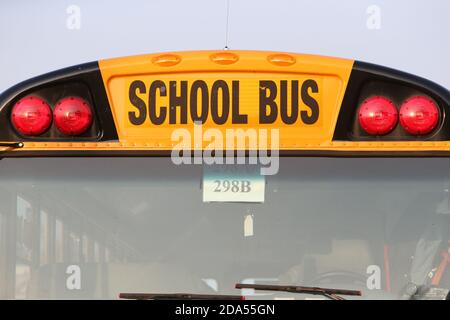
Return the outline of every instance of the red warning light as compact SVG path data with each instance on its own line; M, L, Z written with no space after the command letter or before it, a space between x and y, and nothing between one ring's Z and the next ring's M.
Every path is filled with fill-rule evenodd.
M406 100L402 105L400 109L400 124L407 132L413 135L424 135L429 133L437 126L439 119L439 110L436 104L430 98L422 96L415 96Z
M17 131L23 135L36 136L43 134L50 127L52 120L52 112L50 106L42 99L36 96L28 96L18 101L13 107L11 113L11 121Z
M75 136L83 134L90 127L92 123L92 112L90 107L88 103L84 99L77 97L72 96L64 98L57 103L54 112L54 118L55 124L59 131L64 134L67 135Z
M358 114L359 123L364 130L371 135L385 135L394 129L398 120L398 112L393 102L387 98L380 96L376 96L367 99L362 103L359 109Z

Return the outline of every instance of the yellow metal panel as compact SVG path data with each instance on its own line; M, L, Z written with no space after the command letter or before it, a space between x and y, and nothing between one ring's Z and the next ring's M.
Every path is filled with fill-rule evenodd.
M294 149L309 146L318 146L331 141L340 107L354 61L349 60L307 55L266 52L244 51L198 51L190 52L157 54L98 61L107 92L120 142L124 146L140 146L162 150L170 150L175 143L170 139L174 129L185 128L193 135L193 123L190 114L190 87L195 80L202 80L207 84L209 97L211 100L211 90L215 81L224 79L230 92L230 111L231 105L233 81L238 82L239 90L239 114L248 115L246 123L233 124L230 115L225 123L219 125L209 116L202 129L214 128L220 130L225 137L225 129L279 129L280 149ZM149 113L149 87L155 79L162 81L168 91L173 90L180 94L181 81L187 81L188 118L185 124L180 122L178 110L176 123L169 123L168 117L162 124L151 123L148 113L144 123L137 125L130 122L129 113L138 111L130 100L129 92L131 84L135 81L142 81L145 85L145 92L137 91L137 96L144 102ZM276 82L277 95L275 101L278 107L278 116L272 124L260 123L260 97L261 83L264 79ZM280 114L281 84L283 80L286 84L287 114L291 116L292 108L292 90L297 90L299 113L296 121L288 125L282 121ZM317 92L307 87L308 95L317 102L319 110L318 120L313 123L306 123L302 120L300 112L305 111L310 117L313 112L309 105L302 100L301 94L302 86L306 81L313 81L317 86ZM157 114L160 106L169 107L169 93L162 97L158 90L156 97ZM219 99L219 112L223 109ZM170 87L171 80L176 88Z

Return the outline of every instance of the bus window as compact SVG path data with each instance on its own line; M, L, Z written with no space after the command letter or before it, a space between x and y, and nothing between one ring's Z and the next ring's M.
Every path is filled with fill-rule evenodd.
M33 238L32 240L33 230L32 228L33 224L33 211L30 203L21 197L17 197L17 234L17 256L26 261L31 261L32 257L32 246Z
M100 249L99 244L96 240L94 243L94 260L95 262L99 262L100 258Z
M107 263L111 261L111 253L109 248L106 248L105 251L105 262Z
M69 261L72 262L78 262L80 258L80 248L81 240L79 236L74 232L70 232L69 237L69 243L68 247L69 251Z
M88 238L86 234L83 234L82 239L82 261L87 262L89 262L89 258L88 243Z
M48 213L45 211L41 210L40 217L41 218L40 223L40 264L43 265L49 263L49 222Z
M59 219L57 217L55 225L55 254L56 262L63 262L64 260L64 229L63 222Z
M7 231L6 219L6 215L0 210L0 256L3 259L0 259L0 298L6 298L7 274L7 268L6 264L7 260L6 258L7 254L7 247L6 249L7 243L6 238L8 234Z
M33 229L33 224L35 217L33 217L33 209L31 203L26 200L22 197L18 195L17 200L16 233L16 254L17 256L15 266L16 273L15 278L15 299L23 299L27 297L27 293L29 282L31 277L31 273L33 253L33 237L35 233Z

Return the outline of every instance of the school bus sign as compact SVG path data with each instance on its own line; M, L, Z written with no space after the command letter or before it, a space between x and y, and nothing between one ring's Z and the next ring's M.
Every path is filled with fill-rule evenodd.
M205 129L215 128L221 131L224 136L227 129L237 128L280 129L280 148L291 148L306 138L310 142L321 142L329 139L333 132L333 127L353 62L345 60L333 59L326 61L314 57L295 55L264 55L248 52L214 54L210 52L183 53L183 58L173 55L171 60L180 62L173 66L158 65L158 57L149 56L141 59L156 62L138 70L127 69L127 74L115 77L117 61L108 61L100 62L103 77L107 86L119 135L131 141L142 141L158 143L161 149L171 148L174 143L171 138L172 131L176 128L183 128L193 131L193 122L200 123ZM121 64L135 66L134 58ZM323 67L312 66L318 61L322 61ZM165 55L159 59L170 59L171 55ZM169 68L174 67L174 73Z

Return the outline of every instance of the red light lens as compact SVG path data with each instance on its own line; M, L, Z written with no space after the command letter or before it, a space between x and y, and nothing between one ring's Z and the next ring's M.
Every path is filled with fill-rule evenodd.
M358 112L359 118L359 122L362 128L368 133L372 135L384 135L388 133L393 130L397 123L398 119L398 113L394 103L390 100L384 97L376 96L377 97L372 97L365 100L360 107Z
M85 100L78 97L66 97L59 101L56 105L54 112L54 118L55 124L59 131L64 134L74 136L79 135L83 133L91 126L92 122L92 113L91 109L89 105Z
M23 135L35 136L43 134L49 127L52 121L52 112L50 106L42 99L35 96L28 96L18 101L13 107L11 113L11 120L16 130Z
M439 110L435 103L429 98L421 96L416 96L408 99L403 103L400 109L400 122L402 127L409 133L413 135L422 135L430 133L435 128L438 123L439 117Z

